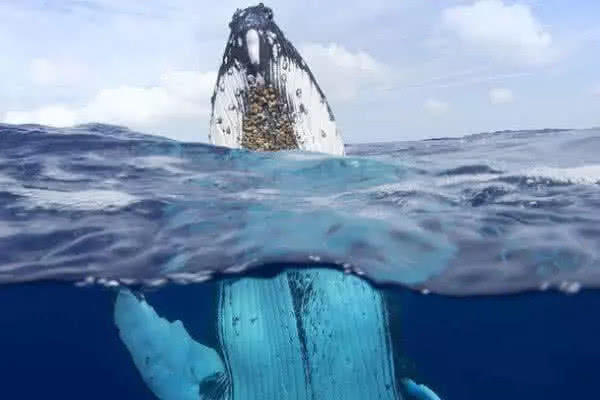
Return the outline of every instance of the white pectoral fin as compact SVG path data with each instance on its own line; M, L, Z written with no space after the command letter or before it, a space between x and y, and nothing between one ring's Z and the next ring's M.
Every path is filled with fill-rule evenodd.
M416 384L413 380L409 379L403 379L402 381L409 395L413 396L416 400L442 400L439 396L428 387L422 384Z
M146 301L139 299L128 290L121 290L116 299L114 315L115 323L119 330L119 335L129 351L143 379L155 395L162 400L196 400L206 398L202 391L209 391L208 397L214 397L214 384L223 384L225 369L222 361L216 351L193 340L185 329L181 321L170 322L160 317Z

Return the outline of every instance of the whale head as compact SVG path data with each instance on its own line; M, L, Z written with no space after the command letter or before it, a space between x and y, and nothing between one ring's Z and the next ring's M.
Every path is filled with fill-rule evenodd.
M296 49L276 24L272 10L261 3L259 5L236 11L229 25L231 31L218 73L216 85L211 101L212 110L211 114L209 140L213 144L227 147L269 151L298 149L340 155L344 155L344 145L336 125L334 115L324 94L307 64Z

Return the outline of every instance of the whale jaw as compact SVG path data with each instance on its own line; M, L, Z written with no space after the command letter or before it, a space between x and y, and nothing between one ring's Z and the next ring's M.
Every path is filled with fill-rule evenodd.
M344 155L344 145L328 102L307 64L272 19L272 11L268 8L261 5L236 12L230 25L231 31L219 71L216 86L211 100L212 110L210 124L209 141L216 145L265 151L298 149L340 155Z

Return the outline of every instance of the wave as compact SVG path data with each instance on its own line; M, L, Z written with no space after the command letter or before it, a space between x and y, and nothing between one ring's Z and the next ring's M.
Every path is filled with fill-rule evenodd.
M181 283L202 281L224 274L249 274L276 268L327 266L358 274L378 285L403 285L426 292L461 295L510 293L551 288L567 292L600 284L598 209L600 205L600 166L591 160L599 149L598 130L500 133L432 141L348 146L347 158L300 152L260 153L175 141L134 132L122 127L92 124L64 130L36 125L0 125L0 283L54 279L111 285Z

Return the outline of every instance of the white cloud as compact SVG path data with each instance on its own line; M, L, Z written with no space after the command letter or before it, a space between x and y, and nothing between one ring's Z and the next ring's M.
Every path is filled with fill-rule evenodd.
M551 35L534 16L529 6L524 4L518 4L507 5L501 0L480 0L471 5L464 5L452 7L443 11L443 22L445 27L455 32L460 40L472 48L486 52L497 59L523 65L539 65L546 64L554 60L558 54Z
M193 118L207 116L209 112L209 98L216 80L216 72L200 73L192 71L177 71L164 74L160 80L160 85L149 87L122 86L117 88L101 90L79 113L80 120L121 124L133 127L146 127L170 119Z
M449 110L449 106L448 103L435 99L427 99L424 104L424 108L429 112L432 114L436 115L440 115L444 114Z
M36 58L31 61L29 68L30 77L32 82L37 85L47 86L68 85L74 85L82 82L87 74L87 70L84 66L69 62L60 62L52 61L46 58Z
M370 55L361 51L354 53L337 44L333 43L326 45L314 43L309 43L301 46L301 53L310 67L322 88L330 100L349 101L355 100L363 88L370 88L374 85L385 83L390 76L389 67L377 61Z
M216 72L201 73L193 71L175 71L163 74L158 85L150 87L123 86L99 91L92 99L82 106L75 106L55 105L42 107L31 111L9 111L4 115L3 122L16 124L25 123L37 123L45 125L62 127L87 122L97 122L126 125L135 129L147 129L157 124L184 119L205 118L209 113L209 101L216 78Z
M162 75L160 80L163 87L164 87L173 94L183 99L198 101L207 100L212 93L216 80L217 72L210 72L202 73L194 71L172 71Z
M77 116L75 111L64 105L48 105L32 111L10 111L6 113L3 119L3 123L16 124L33 123L58 127L66 127L74 125L76 122Z
M177 139L188 140L205 139L203 132L208 125L208 116L210 112L210 99L216 80L216 72L202 73L184 70L165 73L151 86L141 86L133 84L119 85L98 90L86 100L78 104L54 104L28 110L12 110L0 116L0 120L7 123L36 123L61 127L90 122L96 122L123 125L140 131L161 133ZM309 43L302 47L302 52L326 94L330 100L345 101L352 101L358 98L362 88L372 90L374 85L388 83L388 67L381 63L365 52L352 52L336 44L325 45L314 43ZM60 79L58 65L45 59L38 59L31 65L38 84L56 84ZM182 128L188 131L183 134Z
M514 96L513 92L509 89L505 88L494 88L489 91L489 99L492 104L505 104L510 103L514 100Z

